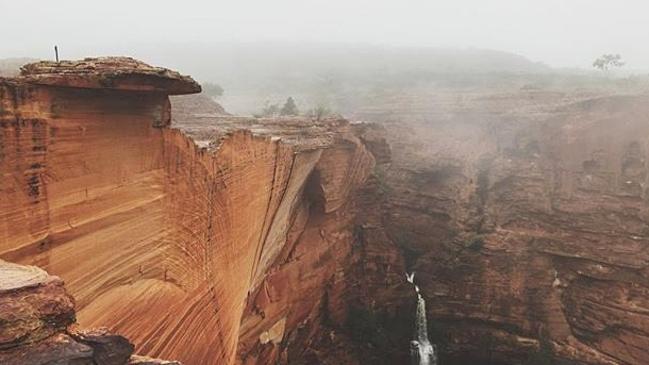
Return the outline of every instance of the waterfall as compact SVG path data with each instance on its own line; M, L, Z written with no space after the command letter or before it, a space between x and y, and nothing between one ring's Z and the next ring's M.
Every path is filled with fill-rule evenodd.
M414 272L410 274L406 274L407 281L413 284L418 298L416 313L414 338L410 343L411 365L437 365L437 357L434 346L429 341L427 330L426 305L425 300L419 292L419 287L414 284Z

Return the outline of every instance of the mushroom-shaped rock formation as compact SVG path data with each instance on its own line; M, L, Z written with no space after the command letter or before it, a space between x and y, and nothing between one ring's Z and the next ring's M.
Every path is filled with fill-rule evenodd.
M86 58L80 61L44 61L28 64L21 68L21 74L29 83L53 86L98 89L133 90L138 91L159 92L169 95L176 95L197 93L201 91L200 85L191 78L165 68L151 66L129 57L102 57L98 58Z

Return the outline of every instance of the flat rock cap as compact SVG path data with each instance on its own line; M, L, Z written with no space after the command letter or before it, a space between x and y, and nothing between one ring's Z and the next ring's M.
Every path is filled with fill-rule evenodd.
M169 95L176 95L198 93L202 90L200 85L190 77L165 68L151 66L142 62L129 57L102 57L98 58L88 58L78 61L42 61L25 65L21 69L21 76L27 83L64 87L99 89L108 89L155 92L159 92Z

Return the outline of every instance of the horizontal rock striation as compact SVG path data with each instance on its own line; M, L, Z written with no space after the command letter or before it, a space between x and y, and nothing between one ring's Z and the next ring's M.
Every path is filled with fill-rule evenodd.
M37 365L56 364L120 365L141 364L141 357L132 355L134 346L125 338L111 333L107 329L79 330L72 327L75 321L74 300L66 291L60 278L48 275L44 270L35 267L19 265L0 260L0 342L0 363L5 364ZM181 364L177 362L170 362L148 358L149 364Z
M138 353L196 364L266 363L273 360L286 361L286 345L304 328L316 329L322 318L322 307L330 287L344 294L344 273L353 239L354 191L366 179L374 165L374 158L356 134L356 129L345 120L257 120L224 116L208 117L200 130L190 127L197 119L174 121L183 130L168 128L172 121L169 96L200 91L195 81L168 70L150 67L132 59L110 58L24 66L21 78L0 79L0 241L0 256L9 261L38 266L63 278L76 301L78 323L85 328L104 326L131 339ZM344 308L337 307L338 316L344 316ZM146 364L148 360L139 357L136 363Z
M357 117L384 119L393 153L393 164L383 170L387 195L382 222L388 239L377 236L375 240L400 247L426 299L433 337L449 362L491 361L513 364L540 361L575 364L644 364L649 362L649 288L646 278L649 260L649 206L647 198L649 145L647 120L649 101L646 96L606 96L518 90L514 92L439 92L422 100L409 94L382 106L364 109Z
M153 67L135 59L127 57L104 57L100 58L89 58L79 61L63 61L59 62L43 61L28 64L21 67L21 73L22 79L30 84L80 88L142 91L163 93L167 95L178 95L196 93L201 91L200 86L191 78L165 68Z
M73 298L65 292L62 281L58 277L49 276L44 270L31 266L24 266L0 261L0 324L0 350L5 350L41 341L66 330L75 321L74 302Z

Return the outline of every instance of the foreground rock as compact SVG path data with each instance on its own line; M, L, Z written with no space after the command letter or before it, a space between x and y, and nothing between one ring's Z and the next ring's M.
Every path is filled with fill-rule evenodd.
M74 301L65 291L62 280L36 267L19 265L0 260L0 346L0 364L28 365L66 364L111 365L142 364L175 364L152 359L143 362L139 356L132 356L134 346L125 338L111 333L107 329L87 330L77 330L70 327L75 322Z
M41 269L31 266L25 266L13 264L0 260L0 324L0 350L4 350L34 343L43 340L63 331L75 321L74 302L71 296L67 294L60 279L49 275Z

